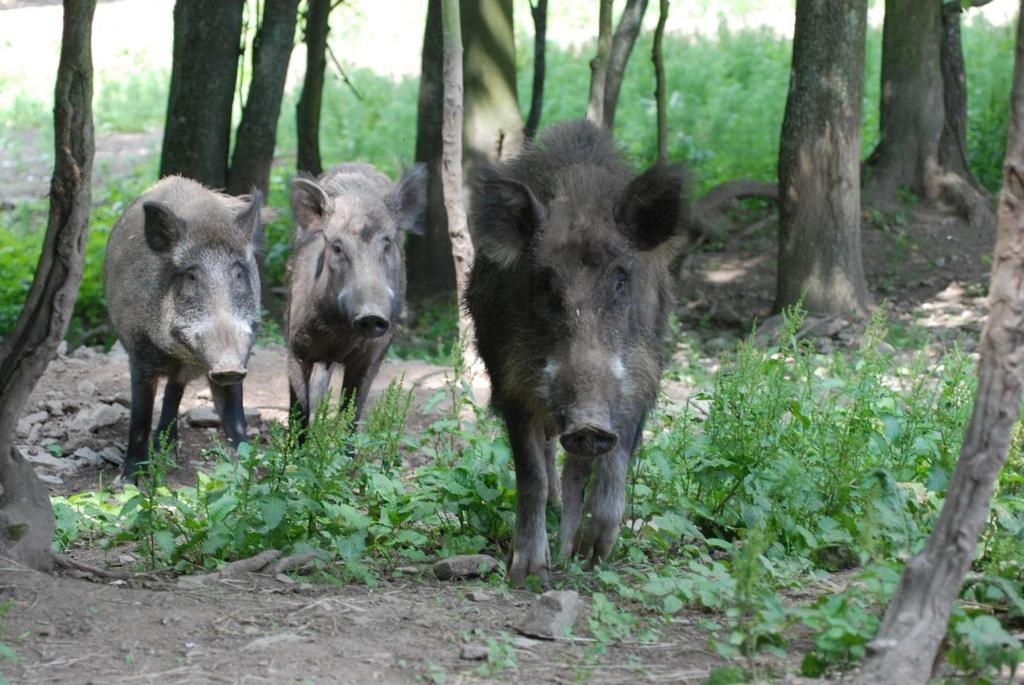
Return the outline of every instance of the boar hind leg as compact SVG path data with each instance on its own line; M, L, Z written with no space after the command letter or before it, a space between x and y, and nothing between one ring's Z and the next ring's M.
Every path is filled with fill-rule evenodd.
M635 419L626 422L616 448L598 459L596 477L588 497L586 507L590 517L581 540L579 555L591 565L597 564L608 557L620 531L622 518L625 508L625 482L630 459L639 441L644 418L643 413Z
M561 562L566 562L571 558L576 547L577 537L582 515L584 488L592 470L594 458L567 455L564 466L562 481L562 513L559 531L559 539L560 545L559 558Z
M550 572L550 554L547 540L545 503L548 495L547 470L545 463L543 431L519 411L506 413L506 422L513 454L516 475L517 507L515 528L507 572L510 581L513 585L521 587L529 575L537 576L543 586L548 587Z
M555 438L547 439L544 447L545 463L547 478L548 491L547 498L547 505L554 509L560 509L561 505L561 501L560 482L557 469L556 457L557 444Z
M156 431L154 443L158 448L165 444L173 450L172 454L177 455L178 431L178 411L185 387L185 384L173 379L168 379L164 390L162 408Z
M342 390L342 402L354 401L355 405L355 412L353 416L353 421L361 420L370 388L383 359L383 353L377 359L358 359L350 362L346 362L345 366Z
M234 448L242 442L247 442L245 418L243 404L243 384L220 385L211 382L210 387L215 407L225 433Z
M309 375L309 420L312 421L316 418L320 405L326 398L329 402L330 397L329 392L334 365L329 362L317 362L312 365Z
M129 428L128 449L123 465L124 477L134 479L140 466L147 462L154 404L158 377L144 370L133 360L130 365L131 389L131 406Z

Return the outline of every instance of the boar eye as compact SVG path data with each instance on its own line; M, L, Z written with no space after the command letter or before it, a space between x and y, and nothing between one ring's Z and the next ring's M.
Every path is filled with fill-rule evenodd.
M393 248L393 241L389 238L385 237L383 244L383 253L386 255L390 254Z
M341 244L334 241L331 245L331 249L334 255L339 256L342 254L343 250Z

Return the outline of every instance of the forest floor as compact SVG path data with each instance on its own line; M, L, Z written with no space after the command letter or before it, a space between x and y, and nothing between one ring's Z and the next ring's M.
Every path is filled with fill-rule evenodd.
M516 634L516 629L536 595L481 581L439 581L426 566L406 567L376 587L283 582L263 573L199 583L165 574L143 574L113 581L70 570L44 575L6 565L0 580L0 599L11 603L0 624L0 639L17 652L18 662L3 667L14 682L142 683L383 682L488 682L701 683L722 660L708 647L704 613L681 611L662 629L658 641L600 644L588 634L585 606L572 640L543 641ZM900 356L924 350L937 355L953 343L970 352L976 345L983 318L994 231L974 232L950 214L914 207L890 211L865 211L863 236L864 264L876 302L888 301L889 342ZM61 354L49 367L26 405L16 442L54 494L66 495L113 482L127 439L128 370L125 352L82 348ZM769 335L775 320L769 317L774 290L777 225L770 207L736 208L729 228L678 264L681 341L675 360L712 372L759 320ZM284 349L269 345L255 350L245 388L247 406L260 414L251 424L260 433L286 416L287 389ZM443 386L449 369L413 361L388 361L377 378L376 391L398 377L414 394L409 433L430 424L445 407L422 410L427 398ZM190 483L206 463L202 449L221 443L216 429L192 426L188 413L182 425L177 482ZM863 323L811 318L806 328L820 352L856 345ZM127 549L108 551L77 545L66 554L79 561L125 572L135 561ZM145 149L151 142L122 139L99 143L111 147L101 171L114 174L133 161L136 142ZM210 405L206 387L191 385L181 410L188 412ZM684 401L698 389L679 381L665 383L668 401ZM22 176L23 185L13 195L45 193L45 181ZM804 591L813 596L845 587L843 575ZM487 381L479 378L474 386L478 401L487 398ZM797 663L775 662L776 670L794 669ZM0 179L10 192L16 179ZM417 466L414 454L405 466Z

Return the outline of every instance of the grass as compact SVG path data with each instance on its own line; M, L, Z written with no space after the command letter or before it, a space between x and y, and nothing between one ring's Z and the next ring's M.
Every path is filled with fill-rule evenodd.
M722 30L715 36L665 38L671 157L688 161L694 171L698 193L731 178L773 179L789 73L790 43L766 30ZM398 81L358 68L349 75L359 95L333 75L326 81L320 145L325 165L353 159L367 160L393 176L414 154L418 80L409 77ZM963 34L969 93L969 152L974 173L989 189L997 189L1006 134L1013 34L1012 27L995 27L980 20L966 23ZM128 179L114 179L95 189L84 282L69 335L71 343L110 344L114 338L106 327L100 273L105 238L124 205L156 177L157 162L152 159ZM45 225L46 202L20 200L14 209L0 212L0 336L11 331L27 292ZM100 132L113 133L159 129L162 124L168 81L166 70L142 66L97 81L95 116ZM644 34L638 42L626 74L616 120L616 139L640 164L654 158L653 78L649 61L650 37ZM267 257L270 288L284 283L291 224L286 185L293 170L296 135L293 113L298 92L287 92L278 129L279 159L273 170L270 203L280 214L268 229ZM14 95L0 115L0 147L7 148L17 167L36 170L40 156L48 168L51 123L49 104ZM544 123L584 114L590 45L577 49L549 48ZM877 139L880 31L870 30L868 36L862 147L867 155ZM400 356L445 357L448 349L437 348L435 331L452 331L453 308L441 306L422 317L428 327L400 345ZM532 73L532 45L520 39L518 51L521 110L527 111Z
M665 406L653 416L631 470L624 532L611 560L590 574L574 563L562 569L555 583L584 591L593 598L589 629L599 651L621 640L656 641L679 611L697 609L712 648L732 665L733 682L776 676L761 655L800 657L804 675L817 676L845 669L860 660L899 577L899 566L921 547L940 509L973 401L973 361L955 352L933 363L923 357L901 367L877 345L888 333L879 315L854 354L823 356L795 337L803 318L790 311L779 346L765 349L748 340L740 345L705 390L706 417ZM500 424L473 401L468 386L453 379L428 404L447 399L454 403L420 435L406 434L412 397L394 385L371 410L363 431L350 433L348 409L323 409L303 445L281 425L262 442L240 448L237 462L215 450L213 467L190 487L168 488L162 460L136 490L81 493L56 500L59 548L74 544L133 545L148 567L202 570L270 548L318 554L320 575L373 585L402 573L398 568L453 554L483 552L502 558L510 545L516 494L508 441ZM963 601L950 627L949 670L982 683L1002 666L1024 657L1019 639L1024 571L1018 552L1024 539L1024 432L1018 430ZM821 582L835 571L844 571L850 586L837 593ZM403 454L426 456L426 463L409 473L402 466ZM794 630L810 637L793 643Z

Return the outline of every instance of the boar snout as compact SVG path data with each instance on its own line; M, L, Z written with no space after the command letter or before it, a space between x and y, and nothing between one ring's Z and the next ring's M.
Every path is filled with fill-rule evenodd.
M210 381L216 384L225 386L230 385L234 385L242 382L246 376L247 372L245 368L224 368L209 371L208 376Z
M560 437L560 443L569 454L586 457L595 457L606 453L613 449L617 443L617 436L611 427L607 413L593 410L570 411L566 425Z
M353 326L358 334L366 338L377 338L382 336L388 332L390 328L390 322L384 317L378 314L368 313L356 317L353 322Z

